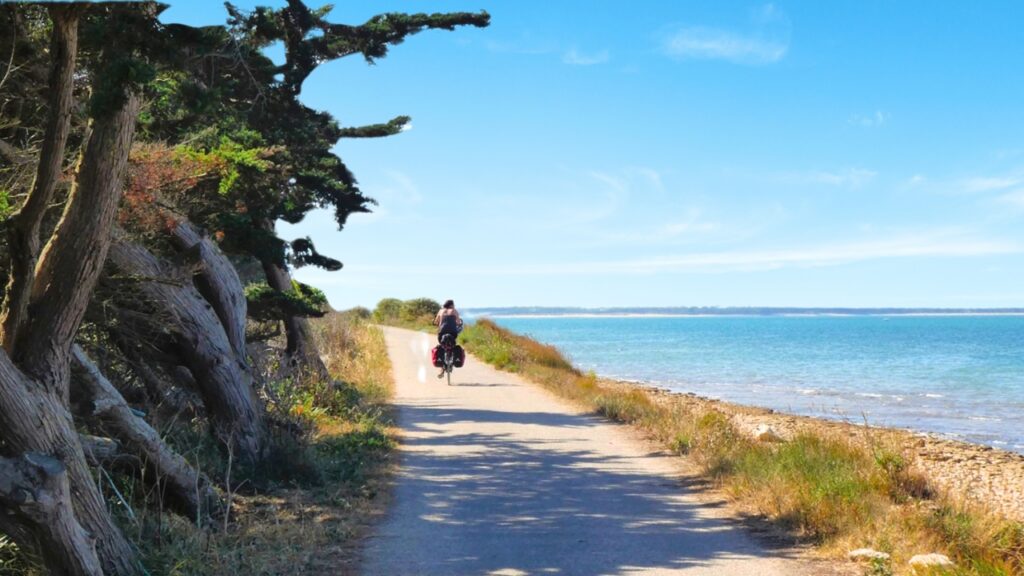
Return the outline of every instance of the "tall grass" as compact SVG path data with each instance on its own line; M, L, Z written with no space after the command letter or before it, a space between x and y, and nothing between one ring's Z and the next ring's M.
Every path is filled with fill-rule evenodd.
M140 546L146 565L152 575L200 575L355 574L354 550L356 541L382 506L394 437L387 404L393 381L382 332L354 314L335 313L315 322L317 340L333 381L279 382L274 410L282 411L302 424L307 433L296 442L291 432L279 434L290 443L276 446L276 470L266 471L258 494L243 484L235 487L234 506L226 530L204 531L180 516L151 513L140 507L135 521L125 520L128 532ZM211 461L221 457L214 446L202 457ZM203 464L207 469L225 465L221 462Z
M839 555L852 548L868 546L892 553L892 564L871 566L875 573L902 573L911 554L936 551L947 553L957 562L957 569L945 573L982 576L1024 574L1024 526L967 506L936 492L911 467L902 447L874 439L866 444L821 433L805 432L787 442L777 444L757 442L736 428L727 414L711 409L697 409L671 398L657 397L639 388L604 381L576 369L553 347L528 339L482 318L463 332L462 340L467 349L482 360L503 369L523 374L536 382L615 421L635 425L668 448L694 462L704 476L719 485L742 508L768 519L795 537L819 545L822 551Z

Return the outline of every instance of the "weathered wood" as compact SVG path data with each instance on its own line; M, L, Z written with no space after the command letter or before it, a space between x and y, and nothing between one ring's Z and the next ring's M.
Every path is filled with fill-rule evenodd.
M63 464L53 456L32 452L26 452L15 458L0 457L0 503L14 516L0 515L0 528L25 549L36 554L52 574L64 574L78 576L102 576L103 572L92 540L73 514L68 478Z
M195 279L198 289L213 307L224 328L226 334L237 357L245 359L246 354L245 343L246 314L247 304L242 283L234 266L211 239L203 234L187 220L181 219L171 229L171 239L177 248L193 255L199 265L199 269Z
M12 363L6 353L0 350L0 426L0 434L11 454L32 452L52 456L63 464L70 487L70 499L56 500L57 516L64 525L70 525L68 518L74 518L96 542L95 554L103 568L103 573L114 575L130 575L139 573L133 550L110 519L103 500L94 482L70 415L61 399L29 379ZM10 502L0 502L8 515L0 516L23 526L23 531L34 532L32 524L16 510L9 507ZM69 531L61 536L66 548L54 562L69 560L73 550L80 550L69 527L60 529ZM78 564L90 565L87 560L74 560L73 565L53 569L54 574L74 573ZM123 545L116 556L103 556Z
M158 259L144 247L119 239L110 248L109 263L121 273L138 278L141 291L170 323L183 363L192 373L216 435L231 446L236 456L245 461L257 462L263 459L267 445L267 433L262 403L256 395L251 371L247 363L236 355L221 323L209 304L190 281L173 282L175 275L165 270Z
M81 10L79 6L57 5L49 7L52 24L50 48L51 64L48 82L49 90L46 104L48 112L35 180L24 204L8 219L7 226L11 269L0 324L0 343L9 354L15 355L15 345L25 325L35 269L41 248L40 230L45 213L51 202L59 179L69 133L74 102L73 89L73 77L77 52L79 15Z
M123 181L140 102L136 95L128 93L123 105L111 114L95 121L89 141L79 163L77 179L71 191L61 220L41 255L36 269L30 302L32 322L16 343L14 360L30 377L67 400L71 344L83 317L105 259L110 240L110 232L121 197Z
M150 473L149 477L158 482L168 504L176 511L191 519L203 522L208 518L220 516L223 505L208 479L194 469L184 458L169 447L146 421L135 414L117 390L79 346L73 348L73 376L79 385L76 389L85 397L90 413L82 415L94 420L122 444L124 449L136 455L145 465Z

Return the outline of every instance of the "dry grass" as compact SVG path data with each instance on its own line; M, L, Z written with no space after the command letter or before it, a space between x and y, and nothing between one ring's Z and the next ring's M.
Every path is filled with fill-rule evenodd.
M308 439L278 448L290 454L280 460L283 466L304 466L302 473L274 473L284 480L262 488L258 494L250 493L241 485L228 530L202 531L181 517L143 512L135 522L127 521L133 539L141 545L150 574L158 575L215 575L356 574L356 544L373 519L386 507L386 484L390 471L389 455L395 440L387 405L392 385L391 368L381 331L351 315L333 314L316 322L318 342L334 382L312 382L293 388L293 393L286 397L288 413L308 426Z
M948 574L987 576L1024 574L1024 526L967 506L930 489L926 480L912 469L902 447L877 439L862 444L843 438L807 433L781 444L759 443L739 431L726 414L713 410L697 410L671 398L657 397L639 388L603 381L575 369L557 350L504 329L487 320L481 320L462 333L465 346L480 359L499 368L519 372L564 397L588 407L613 420L637 426L662 445L689 458L710 479L732 497L739 507L775 523L799 540L816 543L825 554L841 556L850 549L868 546L891 553L893 562L869 567L873 574L906 573L906 561L914 554L937 551L951 555L959 567Z

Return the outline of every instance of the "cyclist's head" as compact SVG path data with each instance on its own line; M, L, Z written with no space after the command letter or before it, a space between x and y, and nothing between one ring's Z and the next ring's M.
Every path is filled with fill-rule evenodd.
M449 300L444 301L443 308L448 309L452 309L454 308L454 304L453 300L449 299Z

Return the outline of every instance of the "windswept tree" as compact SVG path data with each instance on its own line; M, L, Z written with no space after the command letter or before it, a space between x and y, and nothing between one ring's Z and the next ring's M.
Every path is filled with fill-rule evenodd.
M350 170L332 150L339 139L384 137L400 133L410 120L405 116L363 127L342 127L329 114L309 108L298 100L304 80L321 64L345 56L362 55L369 64L387 55L389 46L401 43L407 36L428 29L451 30L460 25L485 26L490 22L487 12L440 14L383 14L355 27L326 21L330 6L311 11L300 0L291 0L283 9L258 8L248 14L228 4L231 16L229 34L220 38L206 31L206 58L195 58L188 79L182 79L169 102L189 102L196 117L215 127L192 141L207 152L233 147L238 151L267 151L262 164L253 161L239 168L230 188L185 201L190 218L221 235L223 248L256 259L263 271L266 288L249 290L257 300L254 306L284 321L288 357L306 372L323 376L324 370L304 316L316 315L317 292L292 280L288 268L310 265L333 271L341 268L341 262L319 252L308 237L285 241L276 235L275 223L280 220L296 224L315 208L331 209L340 231L351 214L369 211L374 201L364 194ZM167 139L180 138L183 125L174 114L165 113L152 127ZM268 45L281 41L285 47L286 61L278 66L262 53ZM222 58L215 67L210 65L209 58ZM223 62L225 53L234 57Z

